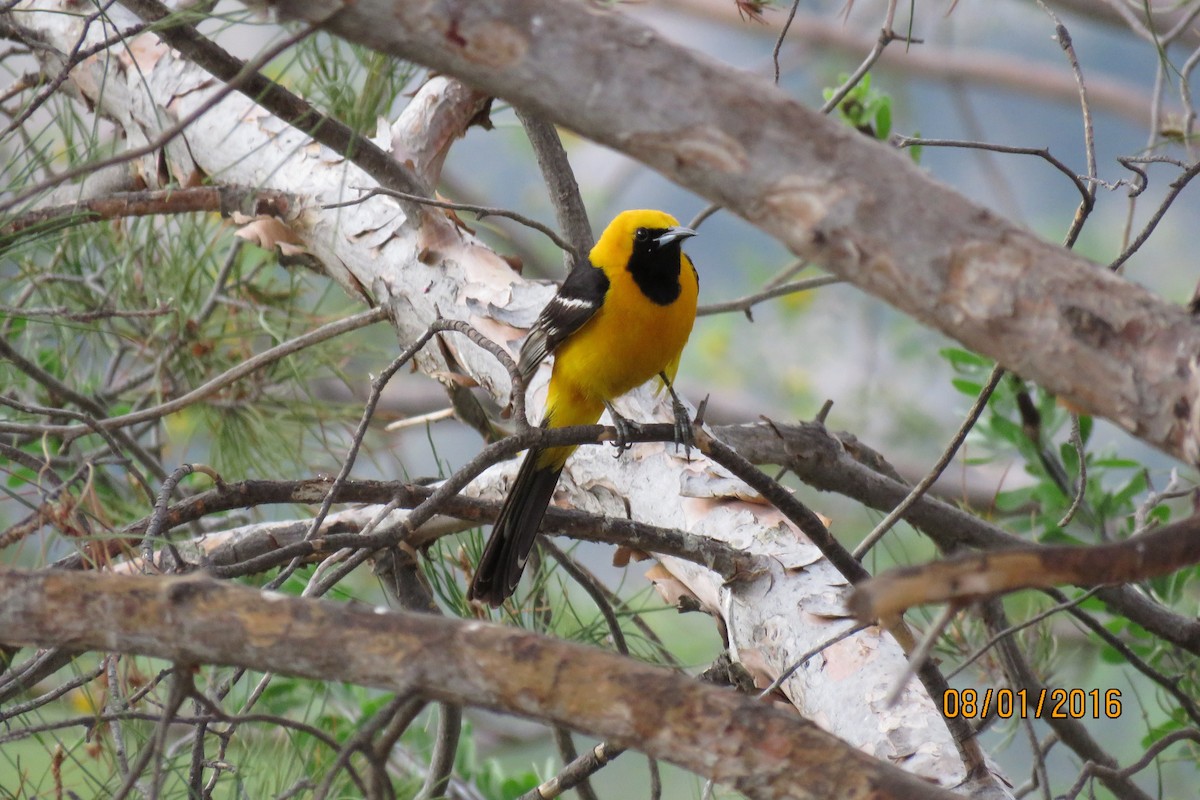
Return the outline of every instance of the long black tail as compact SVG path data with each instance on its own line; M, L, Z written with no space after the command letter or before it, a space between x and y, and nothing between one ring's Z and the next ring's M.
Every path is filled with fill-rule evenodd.
M497 608L515 590L544 515L553 494L563 467L554 465L538 466L539 457L543 451L535 449L527 453L511 489L499 513L490 537L487 542L468 591L468 599L477 599Z

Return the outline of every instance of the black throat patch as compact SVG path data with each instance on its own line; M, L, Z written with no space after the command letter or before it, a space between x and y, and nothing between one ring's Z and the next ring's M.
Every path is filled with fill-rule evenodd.
M681 258L681 242L677 240L661 246L654 240L666 233L666 229L649 229L647 238L635 240L632 254L627 267L637 285L650 300L658 305L667 306L676 300L681 292L680 276Z

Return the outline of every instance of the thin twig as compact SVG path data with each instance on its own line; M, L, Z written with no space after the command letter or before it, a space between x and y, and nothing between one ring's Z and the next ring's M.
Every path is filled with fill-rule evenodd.
M119 724L121 716L128 708L123 698L122 691L122 683L116 668L120 656L116 654L109 654L105 657L108 697L105 706L105 712L114 716L114 724L110 727L119 773L124 777L125 781L136 780L138 773L132 772L127 754L122 726Z
M340 563L336 566L331 566L324 576L314 575L303 595L311 597L320 597L337 585L359 566L374 556L378 549L366 545L372 538L374 533L386 518L400 506L400 497L393 497L389 502L378 510L366 526L355 537L358 541L345 548L349 554L344 556L339 556ZM269 586L282 585L283 582L300 563L300 559L296 558L270 582ZM328 559L322 566L328 565L332 561Z
M583 588L596 605L606 623L615 649L623 655L629 655L629 649L619 620L614 609L603 592L599 589L600 581L567 554L543 536L538 545L553 558L564 570L572 578Z
M1021 622L1007 627L993 635L960 664L947 674L947 679L951 680L966 669L1004 638L1010 637L1042 620L1062 611L1068 610L1080 604L1100 590L1098 586L1073 599L1065 600Z
M750 319L753 306L770 299L811 290L843 282L842 277L826 275L790 282L733 300L701 306L697 311L697 316L704 316L741 310Z
M153 566L153 542L161 533L169 501L180 480L194 472L199 472L206 475L215 481L219 488L224 482L213 468L203 464L183 464L164 480L154 507L154 512L147 527L142 546L142 556L146 567ZM176 560L176 568L182 567L182 560L177 551L171 554Z
M38 709L72 691L85 685L100 676L107 668L106 663L102 661L90 670L81 674L46 692L23 703L7 706L0 710L0 725L19 716Z
M359 721L352 735L339 748L332 764L325 768L325 775L313 794L313 800L324 800L328 795L339 772L349 764L350 757L356 752L370 752L370 742L374 736L397 716L401 714L413 719L425 704L423 700L397 694L385 706L365 721Z
M310 25L263 52L245 64L241 71L217 89L196 108L173 125L166 128L149 143L123 151L111 157L95 162L86 163L55 174L39 183L0 202L0 213L19 206L44 191L71 180L154 153L170 142L235 91L239 91L242 84L257 74L257 70L316 30L317 26Z
M800 656L765 688L758 695L760 699L765 699L779 688L799 669L808 661L830 647L847 638L871 627L871 624L858 624L850 626L814 647Z
M772 60L774 72L774 84L778 87L781 75L780 60L780 53L784 42L796 15L800 0L793 0L791 7L773 47L772 52Z
M49 308L28 308L5 306L0 306L0 314L13 318L24 318L28 319L45 318L78 322L91 322L102 319L119 318L152 318L172 314L175 310L172 306L160 302L155 308L130 310L112 309L97 309L89 311L73 311L64 306Z
M1087 473L1086 454L1082 438L1079 414L1072 414L1070 441L1078 458L1078 474L1072 502L1067 511L1057 524L1058 528L1065 528L1075 516L1085 499L1087 486Z
M446 408L436 411L405 418L387 424L383 429L388 432L392 432L425 425L453 418L455 413L454 408Z
M381 187L374 187L367 190L361 197L351 200L322 205L321 209L333 209L360 204L377 195L387 196L437 208L474 213L481 219L488 216L497 216L511 219L545 235L558 247L568 253L576 253L572 245L553 229L538 221L517 212L502 208L452 202L426 197L422 195Z
M821 106L820 113L828 114L837 107L862 79L865 74L873 67L883 53L884 49L893 41L899 40L914 44L920 44L920 40L912 39L895 33L892 26L896 5L896 0L889 0L887 17L874 46L862 63L840 87L834 91L830 98Z
M1105 778L1121 778L1126 780L1152 764L1162 751L1180 741L1191 741L1200 744L1200 730L1192 727L1173 731L1152 742L1140 758L1125 768L1117 769L1090 761L1085 764L1075 784L1062 796L1063 800L1073 800L1080 795L1092 776L1097 775L1103 782Z
M1083 625L1109 646L1132 667L1160 686L1175 698L1183 711L1192 721L1193 725L1200 726L1200 706L1180 685L1179 676L1172 677L1164 674L1147 662L1119 637L1115 635L1102 623L1078 607L1079 603L1069 603L1066 597L1059 589L1044 590L1046 594L1055 600ZM1098 587L1088 594L1100 591Z
M561 759L565 767L577 761L579 757L569 730L561 725L556 725L553 729L553 737ZM578 780L573 786L580 800L598 800L598 797L590 782L590 774L580 774Z
M168 733L183 702L196 691L190 665L177 665L168 671L171 678L167 702L162 710L161 719L155 727L154 735L151 740L151 746L145 748L154 762L150 797L161 797L164 779L164 757Z
M966 140L938 139L925 139L917 137L896 136L893 141L897 147L919 146L924 147L947 147L985 150L1000 153L1036 156L1046 161L1071 180L1086 202L1092 195L1088 183L1066 165L1050 153L1048 148L1037 148L1013 146Z
M1097 175L1094 128L1090 106L1082 71L1068 30L1055 13L1041 0L1037 0L1039 6L1055 23L1055 37L1068 59L1077 85L1084 127L1085 148L1088 178L1094 180ZM1088 190L1077 211L1066 237L1065 247L1072 248L1085 222L1095 204L1096 184L1089 181Z
M1124 263L1146 242L1170 207L1181 192L1200 172L1200 162L1195 162L1185 172L1169 185L1169 191L1149 220L1138 235L1113 262L1109 263L1109 269L1115 272L1119 271Z
M136 440L120 431L112 432L105 429L100 421L88 414L61 408L54 408L38 406L22 403L11 398L0 395L0 404L28 414L65 417L84 421L82 426L83 432L90 431L101 437L115 456L118 463L125 467L143 490L152 504L155 495L147 479L132 461L123 454L126 449L140 460L158 479L165 479L166 474L161 465ZM0 351L5 349L6 343L0 338ZM1 427L10 423L0 423ZM37 427L56 427L47 425ZM61 446L65 449L67 442Z
M1180 498L1192 495L1196 488L1193 483L1184 481L1179 477L1178 468L1172 468L1167 485L1161 492L1154 490L1148 475L1146 477L1147 484L1151 489L1135 511L1133 516L1134 524L1133 530L1130 536L1138 536L1149 530L1152 525L1150 515L1153 510L1167 500Z
M418 794L416 800L427 800L444 797L452 777L462 729L462 710L460 706L448 703L441 703L438 707L438 719L433 752L430 758L429 770L421 790Z
M441 319L432 322L426 331L372 381L369 395L346 457L319 510L313 519L306 540L310 540L315 537L331 507L337 492L348 478L368 429L383 390L394 375L410 360L438 333L453 331L464 334L475 343L488 349L508 371L513 385L513 416L518 427L528 427L524 406L524 382L517 365L503 348L490 341L467 323L459 320ZM299 564L298 558L283 573L290 574Z
M565 249L568 270L581 261L592 248L594 241L586 210L565 149L554 125L548 120L521 108L513 108L524 128L531 145L554 209L559 228L571 245L569 249Z
M117 791L111 796L112 800L124 800L135 787L139 777L143 774L151 759L155 760L154 778L148 791L141 792L147 797L159 797L160 782L162 775L160 755L163 751L166 736L170 725L176 722L178 710L188 695L191 685L190 675L185 674L187 668L177 667L167 702L161 711L153 735L148 743L144 745L135 762L128 770L124 781ZM119 722L114 722L112 726L114 731L119 728Z
M34 234L41 235L76 225L121 218L202 212L220 212L224 216L244 208L255 216L263 214L284 217L294 200L286 192L226 185L176 188L115 193L63 205L33 209L0 224L0 252L22 237ZM125 316L133 316L135 312L127 312ZM139 312L148 316L152 312Z
M566 765L552 778L519 797L518 800L553 800L572 788L625 752L624 748L618 748L606 742L602 742L574 761Z
M282 358L331 338L387 319L387 309L378 307L327 324L305 334L275 346L245 361L187 393L163 404L123 415L95 420L96 427L105 430L125 427L143 422L155 420L178 411L211 395L245 376ZM29 425L17 423L0 422L0 432L56 435L66 437L76 437L93 429L88 425ZM0 354L7 347L0 339Z
M981 415L994 391L1005 374L1003 367L996 365L962 424L933 467L909 493L907 497L888 514L862 541L853 551L854 558L861 559L903 516L928 490L938 479L954 457Z
M913 650L908 655L908 662L905 669L893 685L884 702L885 707L892 707L898 701L911 677L921 671L928 661L928 657L934 645L958 612L959 608L950 602L942 610Z
M1032 777L1034 782L1041 787L1042 795L1042 800L1052 800L1051 791L1046 763L1041 751L1034 726L1034 722L1027 714L1020 714L1020 724L1028 739L1031 752L1033 754Z
M1200 4L1192 3L1190 9L1185 2L1182 9L1183 13L1180 16L1174 23L1171 29L1160 37L1160 41L1165 45L1173 43L1175 40L1191 30L1193 22L1200 13Z

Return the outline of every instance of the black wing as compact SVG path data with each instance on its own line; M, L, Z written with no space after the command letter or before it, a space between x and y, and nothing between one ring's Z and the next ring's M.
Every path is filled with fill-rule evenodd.
M539 315L521 349L518 368L527 381L545 357L551 353L566 339L586 323L602 306L610 282L602 270L587 262L572 269L556 295L550 300Z

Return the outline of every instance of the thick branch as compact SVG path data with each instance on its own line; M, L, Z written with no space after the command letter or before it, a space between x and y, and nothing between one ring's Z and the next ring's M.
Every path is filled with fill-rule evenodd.
M601 517L578 510L549 508L543 530L550 534L562 534L581 540L623 545L639 550L675 556L707 567L728 580L762 568L754 554L740 552L717 540L619 518ZM307 524L300 522L269 527L269 534L250 541L238 539L210 552L205 567L231 567L275 552L277 560L269 566L277 566L291 558L332 552L344 547L375 549L397 543L398 534L392 525L384 525L379 533L368 537L336 524L315 539L304 543ZM330 488L327 481L315 479L303 481L246 481L228 484L196 495L166 509L162 517L163 531L227 510L273 504L321 504ZM334 503L395 503L398 509L413 509L433 495L433 488L398 482L370 481L346 481L335 494ZM437 513L478 524L493 522L501 503L458 495L439 505ZM416 531L403 543L419 549L446 531L439 527L430 533ZM127 527L125 546L132 548L149 525L149 517ZM87 564L78 554L59 562L58 567L81 568Z
M7 642L39 646L65 645L146 655L184 663L222 663L325 680L347 681L399 692L416 692L439 701L470 704L546 720L639 749L736 788L751 798L953 798L950 793L862 753L799 716L658 667L511 628L278 595L201 578L142 578L71 572L30 573L0 567L0 627Z
M488 3L454 0L435 5L366 0L344 8L327 22L331 32L449 73L619 150L740 215L811 260L960 342L1175 456L1198 460L1194 354L1200 352L1200 328L1183 310L1000 217L934 181L903 156L798 104L767 82L672 43L620 14L565 0L498 0ZM308 19L324 18L335 3L285 0L277 5L285 14Z
M1081 586L1133 583L1172 573L1200 561L1200 517L1192 516L1153 532L1120 542L1089 546L1032 546L996 553L962 555L928 564L890 570L857 586L848 601L848 607L861 619L875 619L901 613L912 606L938 602L964 603L988 596L1026 588L1046 588L1069 584Z

